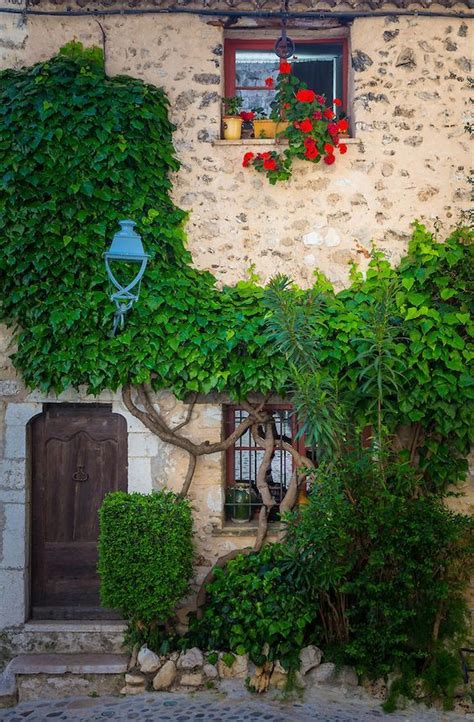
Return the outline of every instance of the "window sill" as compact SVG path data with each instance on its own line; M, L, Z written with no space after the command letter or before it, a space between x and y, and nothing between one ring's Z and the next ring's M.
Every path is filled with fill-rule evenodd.
M281 145L287 144L287 141L282 139L259 139L249 138L251 139L228 140L220 139L212 141L214 146L258 146ZM342 137L340 142L348 145L360 143L360 139L351 137Z
M217 536L240 537L255 536L258 530L258 525L256 522L252 521L240 524L234 522L228 521L220 528L214 528L212 532L212 536ZM270 522L268 525L268 529L267 536L271 538L275 538L279 535L280 529L280 522Z

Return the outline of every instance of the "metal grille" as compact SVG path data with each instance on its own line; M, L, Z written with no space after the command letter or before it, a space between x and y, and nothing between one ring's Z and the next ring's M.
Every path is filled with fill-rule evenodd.
M261 506L261 498L256 485L257 473L263 458L264 450L257 446L249 429L237 440L234 446L229 450L227 458L227 478L228 486L244 485L253 491L252 501L250 502L251 516L255 516ZM294 466L292 456L288 451L276 449L273 453L270 466L267 472L266 479L274 500L279 504L283 498L289 485ZM295 422L290 408L275 408L266 410L273 416L273 434L275 439L284 441L292 445L295 445ZM245 410L235 407L229 407L227 417L227 428L226 433L230 433L249 416ZM265 433L264 426L259 426L259 435L264 437ZM229 517L229 511L231 504L227 499L226 507ZM277 512L276 508L272 514L273 518Z

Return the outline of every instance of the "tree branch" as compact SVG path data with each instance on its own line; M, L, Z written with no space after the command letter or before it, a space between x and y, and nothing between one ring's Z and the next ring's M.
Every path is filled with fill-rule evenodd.
M185 420L173 427L171 431L175 432L187 425L190 422L197 398L197 392L193 396L192 400L188 406L187 414Z
M183 483L183 487L179 493L180 498L184 498L187 496L194 474L196 466L197 458L194 454L190 454L189 457L188 467L185 479Z

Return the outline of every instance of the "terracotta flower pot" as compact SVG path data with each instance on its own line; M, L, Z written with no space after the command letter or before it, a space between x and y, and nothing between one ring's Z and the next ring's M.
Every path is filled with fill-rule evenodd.
M260 139L264 138L267 139L271 138L275 138L276 128L277 125L275 121L267 119L260 120L253 120L254 130L254 135L255 139Z
M238 117L234 116L223 116L223 132L225 140L239 140L241 137L242 119Z

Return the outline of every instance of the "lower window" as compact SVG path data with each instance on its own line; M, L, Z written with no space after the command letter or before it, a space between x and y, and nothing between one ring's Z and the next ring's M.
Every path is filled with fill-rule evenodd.
M264 451L254 440L251 429L248 429L227 452L226 465L226 498L225 502L226 520L238 523L244 523L256 518L262 505L262 501L256 483L258 470L263 460ZM266 479L270 492L278 505L284 497L290 483L294 467L294 461L290 452L286 450L274 449L270 466L266 474ZM273 435L275 439L286 442L297 448L300 453L305 453L304 441L297 438L297 424L290 405L277 405L264 408L273 416ZM248 412L237 406L227 406L225 416L225 435L230 435L248 416ZM278 518L277 505L270 514L270 520ZM259 427L259 436L264 437L265 432L263 427Z

